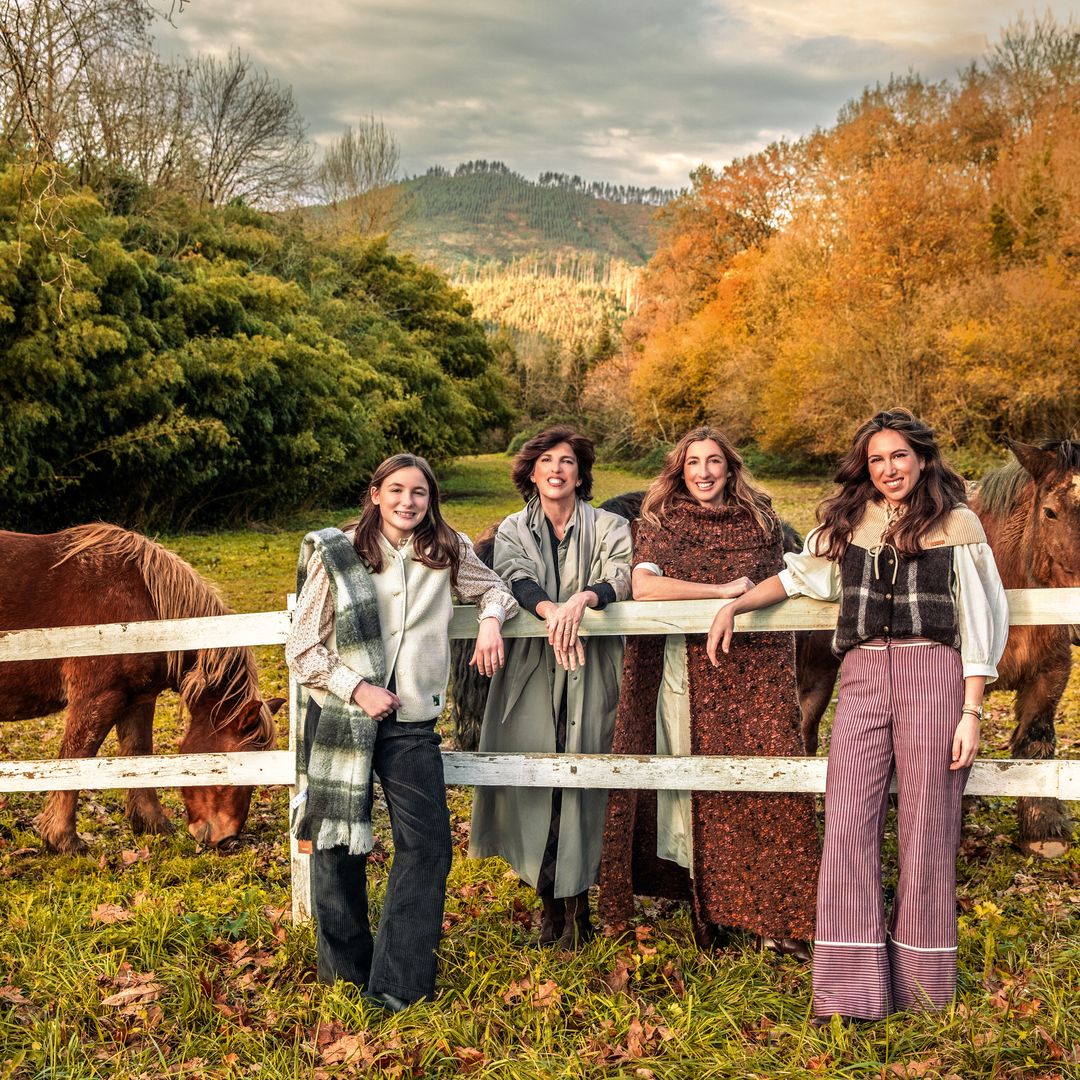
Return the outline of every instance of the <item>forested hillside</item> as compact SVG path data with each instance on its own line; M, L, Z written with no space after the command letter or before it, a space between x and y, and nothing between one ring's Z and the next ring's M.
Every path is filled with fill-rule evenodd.
M657 207L639 200L651 194L643 191L636 201L614 201L587 192L619 195L620 189L611 186L529 181L498 162L465 164L453 172L436 168L403 184L407 207L394 244L446 269L454 269L462 262L511 261L521 256L566 254L588 252L634 264L644 264L656 248L651 223ZM667 193L653 191L653 197L663 199Z
M1036 23L1018 19L989 53L952 81L933 83L912 74L871 89L843 108L835 125L793 142L779 142L718 172L703 167L694 174L692 190L664 210L664 236L642 279L640 312L625 325L626 343L618 355L592 372L586 395L588 414L611 443L644 446L706 420L721 424L735 437L784 454L833 455L846 445L853 419L898 402L930 418L949 444L978 453L1006 433L1023 438L1067 435L1080 421L1080 32L1046 16Z

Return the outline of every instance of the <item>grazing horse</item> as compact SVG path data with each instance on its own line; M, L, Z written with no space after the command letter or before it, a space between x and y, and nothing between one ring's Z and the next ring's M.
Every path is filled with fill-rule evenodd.
M166 687L178 692L191 721L179 748L182 753L268 749L275 735L271 709L260 697L253 654L247 647L0 662L0 722L34 718L67 708L60 758L92 757L115 726L121 754L140 755L152 753L152 725L157 697ZM79 526L45 536L0 531L0 631L230 614L214 588L178 556L140 535L109 524ZM200 842L214 846L239 834L249 811L251 787L208 786L182 788L190 831ZM75 828L77 791L51 792L35 824L48 850L74 853L86 849ZM136 832L161 832L172 828L153 788L129 790L126 811Z

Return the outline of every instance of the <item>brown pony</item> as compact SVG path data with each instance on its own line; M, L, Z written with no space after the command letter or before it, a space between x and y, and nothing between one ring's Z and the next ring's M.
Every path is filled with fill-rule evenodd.
M93 757L110 730L115 726L121 754L142 755L152 753L152 725L157 695L167 687L178 692L191 720L180 746L181 753L267 749L275 738L271 710L260 698L253 654L247 647L173 652L0 662L0 723L43 716L67 707L60 758ZM231 613L213 587L182 559L145 537L108 524L79 526L45 536L0 531L0 628L8 630L223 615ZM216 845L239 834L247 818L251 787L210 786L182 788L191 833L202 843ZM35 824L47 848L62 853L86 849L75 828L77 791L51 792ZM172 828L153 788L129 790L126 810L136 832L161 832Z
M1016 460L986 475L975 488L969 504L980 516L1006 589L1080 587L1080 441L1045 442L1037 446L1006 440ZM994 689L1016 690L1015 724L1010 743L1011 755L1022 758L1049 758L1055 756L1055 712L1069 680L1072 660L1070 626L1012 626ZM1071 839L1071 824L1059 800L1021 797L1018 801L1020 845L1024 850L1047 857L1064 853Z

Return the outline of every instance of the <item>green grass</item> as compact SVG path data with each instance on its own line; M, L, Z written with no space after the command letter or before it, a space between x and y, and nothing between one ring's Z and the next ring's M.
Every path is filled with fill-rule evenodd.
M960 989L954 1009L936 1017L900 1016L858 1029L810 1029L810 971L792 962L737 947L713 956L698 955L679 905L644 901L636 938L626 943L603 937L575 956L531 948L539 916L534 899L499 860L467 861L469 792L451 791L456 855L450 879L438 999L390 1020L371 1013L350 990L315 986L312 927L290 925L285 791L259 788L254 798L247 842L232 856L197 851L186 833L146 839L132 836L124 818L122 792L86 793L80 803L79 829L92 843L88 856L44 856L31 826L40 795L0 795L0 1078L327 1076L532 1078L851 1077L1075 1077L1080 1070L1080 853L1043 863L1018 855L1012 800L984 799L967 819L960 864ZM219 585L238 611L276 609L293 582L295 553L304 530L348 517L351 508L335 508L267 528L161 537ZM454 525L471 533L520 505L509 484L507 457L467 458L444 473L448 513ZM53 718L0 728L0 758L11 760L55 754L59 727ZM804 531L825 484L801 480L766 483L781 512ZM1001 755L1008 735L1010 695L992 695L984 750ZM1062 710L1062 752L1072 754L1080 731L1080 681L1075 673ZM643 486L641 477L607 468L596 471L597 499ZM286 683L280 648L258 653L264 693L280 692ZM385 880L389 826L379 812L372 901L377 912ZM179 735L174 701L159 710L159 747L174 751ZM162 796L177 821L183 821L179 796L172 790Z

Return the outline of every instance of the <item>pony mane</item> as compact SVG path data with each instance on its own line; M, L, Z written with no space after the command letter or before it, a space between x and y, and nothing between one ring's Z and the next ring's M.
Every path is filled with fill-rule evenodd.
M1026 469L1014 459L986 474L977 485L982 506L986 512L997 517L1007 516L1015 507L1022 489L1031 478ZM1039 449L1054 452L1056 456L1055 473L1061 474L1080 468L1080 441L1070 440L1047 440L1037 444Z
M70 528L61 546L61 556L52 568L80 555L111 557L134 564L146 586L156 619L197 618L233 614L216 588L180 557L149 538L114 525L97 523ZM190 712L191 702L209 689L221 697L210 713L214 731L227 726L238 710L258 692L257 671L252 650L239 647L194 650L195 663L185 664L186 652L167 652L166 657L168 677ZM243 741L260 746L269 746L274 734L273 722L265 703L260 711L259 725Z

